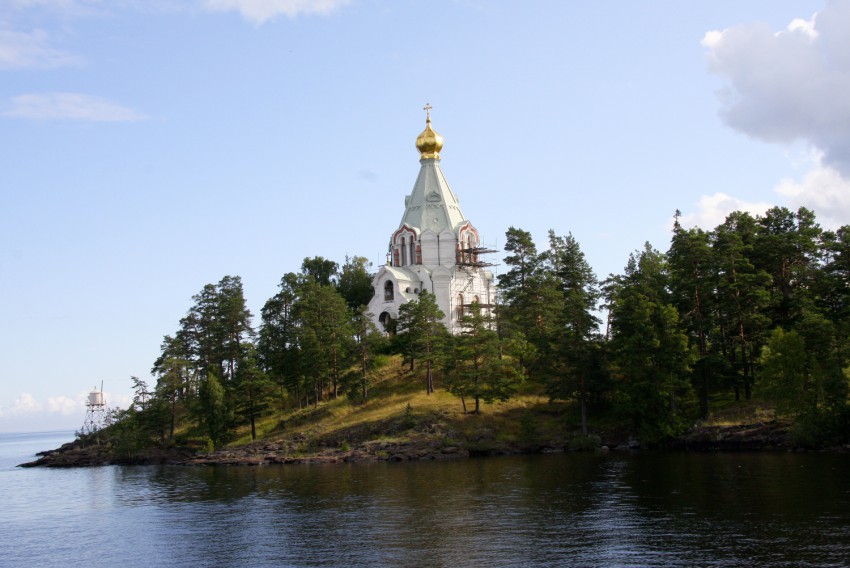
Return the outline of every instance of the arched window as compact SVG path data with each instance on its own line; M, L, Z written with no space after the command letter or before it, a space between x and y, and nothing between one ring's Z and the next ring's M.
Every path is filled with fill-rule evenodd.
M391 315L387 312L382 312L379 317L379 321L383 328L386 333L391 336L395 334L395 323Z
M401 265L403 266L407 265L407 252L406 241L404 237L402 237L401 242Z
M458 297L457 314L459 319L463 318L464 314L464 297L462 293L458 295Z
M392 281L386 281L384 288L384 301L390 301L394 300L394 289Z
M409 253L410 263L411 265L416 263L415 244L414 239L415 238L411 237L409 245L410 252Z

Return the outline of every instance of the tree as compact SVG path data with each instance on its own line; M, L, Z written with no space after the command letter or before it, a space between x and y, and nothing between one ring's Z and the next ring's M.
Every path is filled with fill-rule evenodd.
M374 366L375 354L385 348L386 340L383 334L379 333L373 321L373 315L365 305L361 305L355 313L353 321L355 333L356 350L358 371L358 378L359 394L364 402L368 399L370 375Z
M843 412L847 408L848 377L844 369L845 362L836 347L834 325L819 313L806 312L795 329L786 332L782 327L774 329L762 351L761 358L765 396L776 404L776 413L794 416L812 415L818 412L830 413Z
M374 293L372 285L371 264L365 257L355 256L351 257L347 256L338 277L337 290L343 297L351 310L355 311L362 306L368 305L372 298Z
M200 386L198 411L200 423L204 426L207 435L215 447L220 445L223 441L229 428L230 418L227 407L225 390L215 373L209 373Z
M577 396L579 401L583 434L588 435L587 416L587 383L590 378L599 376L594 370L594 361L599 360L595 352L599 347L598 338L600 321L595 312L601 295L597 279L585 258L576 239L570 233L565 237L559 237L550 229L549 234L550 247L546 255L561 301L559 308L561 324L554 335L557 346L552 358L555 368L548 374L547 391L553 399Z
M510 270L498 277L498 285L501 292L501 303L498 310L499 333L502 338L527 343L529 347L520 359L520 363L530 372L538 361L546 361L552 350L551 338L560 325L558 309L561 300L556 281L548 267L544 263L545 257L539 255L531 236L527 231L511 227L506 233L506 252L511 253L503 260Z
M252 315L246 305L240 276L225 276L216 286L217 328L215 335L221 340L220 351L222 375L226 381L233 380L237 373L237 366L243 355L243 348L246 341L255 335L251 323Z
M671 245L667 254L670 270L672 300L680 315L680 319L687 333L689 343L698 353L693 365L695 373L692 381L698 390L700 402L700 413L703 418L708 417L709 391L715 381L713 376L720 372L723 366L717 356L709 350L716 327L716 311L718 280L716 260L711 247L711 234L697 228L686 230L679 223L680 213L677 209Z
M213 371L226 382L234 377L243 342L251 338L253 334L251 323L252 316L246 305L243 293L241 278L237 276L225 276L217 285L209 284L205 285L201 292L192 297L194 304L181 322L180 334L186 346L191 359L203 378Z
M630 418L635 428L645 439L658 440L678 433L684 426L680 411L680 401L687 400L691 388L686 380L690 356L686 336L680 327L678 312L670 302L667 266L664 256L646 243L644 250L630 256L624 275L612 277L607 283L606 292L611 321L611 350L616 373L620 380L618 405L621 412Z
M320 256L310 258L305 258L302 263L301 270L303 274L309 277L319 284L329 286L333 284L338 275L339 265L333 261L325 259Z
M753 242L752 260L755 266L769 274L771 278L769 287L770 299L764 313L771 321L772 327L779 326L790 329L800 318L812 299L807 292L812 287L820 250L818 244L822 232L812 212L801 207L796 214L783 207L773 207L757 219L757 228Z
M247 345L242 356L235 379L235 387L236 401L235 408L237 413L249 422L252 440L256 440L256 419L269 408L269 398L275 384L262 372L257 362L256 349L251 345Z
M794 331L786 332L781 328L777 328L771 334L769 339L762 352L764 391L765 397L774 402L777 414L797 414L809 405L806 401L805 344L803 338Z
M763 344L771 320L763 313L770 300L769 286L772 280L769 274L755 266L752 259L757 228L755 219L747 213L735 212L727 216L724 223L715 229L712 248L718 272L717 291L717 319L719 348L734 375L734 387L736 399L740 398L740 387L743 386L746 399L750 399L752 386L755 381L756 358Z
M482 310L478 302L473 302L460 321L461 331L454 339L454 348L447 362L447 386L449 391L461 398L464 413L467 413L466 398L471 396L474 400L474 414L480 413L480 400L490 403L496 400L504 401L508 400L524 377L522 370L512 360L500 357L500 342L497 334L492 328L492 318Z
M300 352L301 371L304 375L312 378L316 404L322 396L324 385L330 384L332 397L337 398L342 370L347 367L352 350L353 336L350 314L344 299L339 294L334 287L308 280L299 286L299 297L295 307L297 326L296 336Z
M288 273L281 278L278 292L264 304L261 313L262 320L257 343L258 362L262 370L280 386L282 396L285 388L294 394L299 406L305 393L304 376L301 371L299 358L300 354L297 339L298 322L296 320L295 310L300 282L304 278L294 273Z
M426 393L430 394L434 391L432 374L434 366L438 364L445 348L448 336L448 332L442 322L445 316L437 304L435 295L427 291L423 290L416 299L406 303L400 307L397 330L397 337L404 349L405 357L409 360L412 371L415 359L423 362L426 367Z

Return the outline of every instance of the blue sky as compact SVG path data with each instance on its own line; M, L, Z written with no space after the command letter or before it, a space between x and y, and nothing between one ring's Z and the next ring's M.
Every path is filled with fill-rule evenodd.
M200 288L227 275L241 275L254 320L284 273L298 270L303 257L319 255L339 261L356 253L380 264L420 167L414 141L424 126L423 106L430 101L434 128L445 137L442 170L486 243L501 250L510 225L529 230L543 249L548 229L575 235L599 277L621 271L630 252L648 242L665 251L674 212L680 208L686 223L713 229L734 208L760 212L773 205L814 208L822 225L835 228L850 221L850 1L575 2L454 0L4 0L0 5L0 292L0 432L81 427L85 392L104 381L108 403L126 406L133 374L147 379L163 335L173 333Z

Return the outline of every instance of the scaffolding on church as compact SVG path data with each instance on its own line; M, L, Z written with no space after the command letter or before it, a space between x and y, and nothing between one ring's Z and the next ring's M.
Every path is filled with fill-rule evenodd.
M495 263L483 260L484 256L498 252L496 249L485 246L484 247L476 246L477 247L459 248L457 251L456 264L467 272L467 277L466 281L460 292L465 296L474 283L476 274L480 269L495 266ZM489 310L494 306L491 302L479 302L479 306L484 309Z
M481 260L481 256L498 252L497 250L487 247L471 247L467 248L458 248L456 258L456 264L463 267L478 268L490 267L496 265L493 263Z

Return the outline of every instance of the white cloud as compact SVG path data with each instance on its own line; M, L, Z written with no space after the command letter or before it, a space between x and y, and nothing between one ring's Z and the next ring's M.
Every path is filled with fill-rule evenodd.
M82 60L78 57L51 47L48 34L42 30L35 30L29 33L0 28L0 69L12 69L35 68L47 69L82 64Z
M79 396L75 399L70 398L61 394L60 396L48 398L47 405L49 413L60 414L64 416L77 415L81 414L81 410L83 407L83 401Z
M16 416L37 413L42 411L42 406L30 393L21 393L8 411L9 415Z
M748 202L721 192L702 196L697 206L697 212L682 215L679 221L683 227L699 227L705 230L711 230L723 223L728 215L735 211L744 211L756 215L762 215L769 209L775 205L767 202Z
M47 398L46 404L42 403L29 393L21 393L10 406L0 406L0 431L24 430L37 431L48 429L58 426L65 428L71 428L79 426L83 422L86 412L86 402L89 391L81 391L72 396L60 395ZM104 393L104 398L108 408L127 409L132 402L132 395Z
M2 116L40 120L71 120L105 122L122 122L144 120L146 116L131 109L114 103L103 98L77 93L50 93L46 94L27 94L11 98L11 108L3 112Z
M706 33L702 42L707 49L710 70L726 79L729 83L720 93L722 118L731 127L755 138L771 142L787 143L800 139L805 140L822 152L824 165L833 168L845 177L850 177L850 52L850 0L829 1L823 10L810 19L794 19L786 29L775 34L768 24L758 23L738 26Z
M349 3L351 0L203 0L203 7L211 11L237 11L246 19L258 25L282 15L293 18L299 15L309 15L313 14L326 15Z
M834 229L844 225L850 224L850 181L844 178L833 168L826 166L819 166L808 172L800 182L792 179L784 179L776 186L775 191L786 198L789 208L796 209L802 206L815 212L818 222L824 227Z

